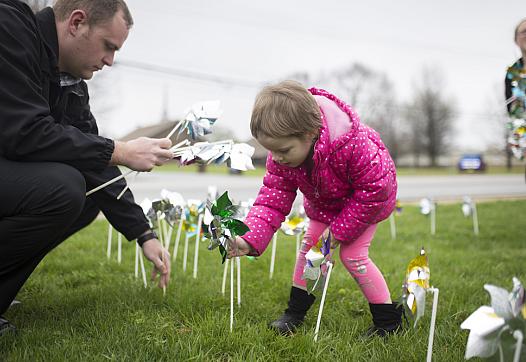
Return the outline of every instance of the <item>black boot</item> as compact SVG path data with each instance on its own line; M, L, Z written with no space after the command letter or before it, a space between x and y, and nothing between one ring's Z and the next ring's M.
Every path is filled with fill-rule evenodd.
M402 323L403 305L391 304L369 304L370 309L372 316L374 325L367 330L364 337L368 338L374 336L384 337L390 334L398 332L402 329Z
M0 336L1 336L8 333L12 333L16 332L16 329L14 325L12 324L2 316L0 316Z
M280 318L270 323L269 327L274 330L283 335L290 335L294 333L298 327L302 325L306 314L309 309L315 301L315 296L306 292L306 291L296 287L291 287L290 297L288 303L288 307Z

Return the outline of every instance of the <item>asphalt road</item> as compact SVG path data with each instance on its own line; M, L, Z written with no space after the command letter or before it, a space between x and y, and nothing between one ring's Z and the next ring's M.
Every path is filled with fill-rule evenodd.
M526 198L526 185L523 174L499 175L487 175L469 174L467 175L443 176L402 176L398 178L399 188L398 198L403 202L413 202L425 197L431 197L438 201L461 201L463 196L469 196L476 200L510 198ZM262 182L262 177L249 177L241 175L231 175L155 172L157 173L141 173L136 178L128 177L130 186L138 202L147 197L151 199L159 198L161 189L165 189L181 193L185 199L206 199L208 186L216 186L220 192L228 190L232 200L240 201L255 197Z

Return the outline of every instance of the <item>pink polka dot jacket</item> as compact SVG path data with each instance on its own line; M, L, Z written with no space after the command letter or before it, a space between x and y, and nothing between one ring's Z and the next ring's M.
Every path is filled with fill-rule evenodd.
M322 125L318 139L314 146L312 169L309 173L305 164L294 168L281 165L273 161L269 153L266 164L267 171L261 188L254 204L244 221L251 230L242 237L255 249L257 255L263 254L273 235L290 212L298 189L303 193L305 210L308 217L328 225L335 238L343 243L350 243L357 239L368 227L387 218L395 207L397 189L396 172L394 164L378 133L360 122L359 118L349 106L335 96L321 89L312 88L308 90L315 96L321 111Z

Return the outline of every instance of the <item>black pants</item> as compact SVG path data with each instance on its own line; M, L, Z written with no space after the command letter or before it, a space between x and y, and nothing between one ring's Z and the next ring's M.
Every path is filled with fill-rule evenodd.
M65 164L46 162L15 162L6 160L0 157L0 316L8 309L13 299L39 263L49 252L72 234L86 226L94 220L99 211L96 205L85 197L86 187L84 178L78 170Z

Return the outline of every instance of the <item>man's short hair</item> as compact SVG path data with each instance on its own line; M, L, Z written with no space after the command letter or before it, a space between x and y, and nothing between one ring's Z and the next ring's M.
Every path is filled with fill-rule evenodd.
M53 6L55 16L58 21L63 21L67 19L74 10L82 10L87 13L88 23L91 26L99 24L109 20L120 10L121 10L128 28L131 28L133 24L133 19L126 3L122 0L56 0Z
M518 36L518 32L521 25L525 22L526 22L526 18L523 19L519 22L515 28L514 36L514 40L517 41Z

